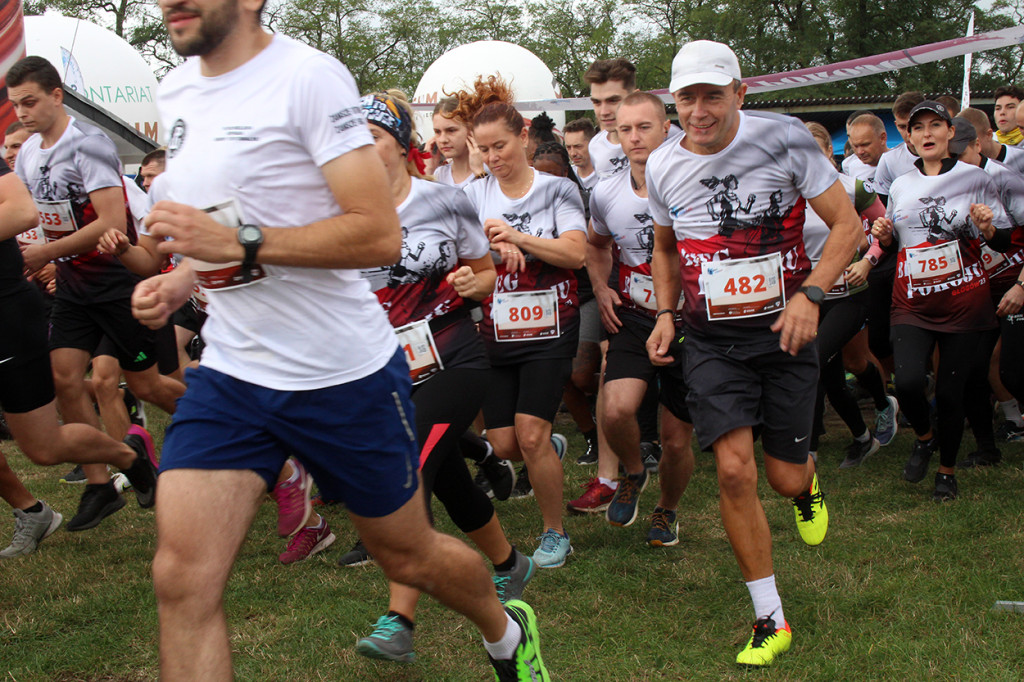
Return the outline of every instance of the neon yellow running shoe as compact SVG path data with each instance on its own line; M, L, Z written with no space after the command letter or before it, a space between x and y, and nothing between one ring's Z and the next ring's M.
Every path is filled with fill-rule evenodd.
M776 628L775 621L769 617L763 617L754 623L752 635L745 648L737 654L736 663L745 666L762 667L770 665L778 655L789 650L792 640L791 630L787 622L783 628Z
M496 682L550 682L550 676L542 660L540 650L540 640L535 613L528 604L520 600L511 600L505 604L505 610L520 627L522 633L512 660L497 660L489 657L494 668Z
M815 473L809 491L791 500L794 507L797 527L802 538L807 545L815 546L823 541L827 532L829 518L827 509Z

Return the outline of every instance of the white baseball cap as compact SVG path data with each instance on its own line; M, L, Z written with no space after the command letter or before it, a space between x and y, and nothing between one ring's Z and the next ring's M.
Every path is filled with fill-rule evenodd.
M673 93L683 88L696 84L708 84L718 86L724 86L742 78L737 57L730 47L722 43L704 40L687 42L673 59L669 92Z

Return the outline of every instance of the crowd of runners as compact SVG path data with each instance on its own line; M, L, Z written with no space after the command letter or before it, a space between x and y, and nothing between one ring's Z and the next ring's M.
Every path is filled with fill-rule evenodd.
M334 58L260 27L261 7L216 0L160 0L172 44L188 60L164 78L157 101L169 141L128 178L110 138L65 112L60 74L42 57L25 57L6 73L7 92L19 119L5 133L0 187L0 400L11 436L34 464L65 467L64 482L85 484L67 532L91 529L124 506L126 490L145 508L156 506L157 546L152 573L158 602L162 680L230 679L232 667L222 597L234 560L263 499L274 498L285 565L326 550L336 539L315 501L343 504L359 538L340 565L378 564L391 581L388 610L355 649L368 657L410 662L417 601L424 591L477 626L498 680L547 680L536 614L520 597L539 569L565 566L574 548L562 520L567 513L601 513L614 527L633 524L649 480L660 486L646 541L656 548L679 542L680 503L694 469L693 442L716 459L722 521L753 603L755 623L737 664L768 666L793 640L775 581L770 532L757 490L757 439L769 486L792 503L797 532L809 546L825 540L829 517L817 470L855 467L895 438L902 414L915 436L901 476L920 483L938 451L932 498L941 502L958 497L957 469L999 463L999 443L1023 437L1024 362L1010 352L1024 337L1024 137L1015 117L1024 92L1012 85L996 91L995 132L986 113L911 91L898 96L892 111L903 142L889 150L883 120L866 110L848 119L849 153L838 168L827 129L786 116L740 111L746 91L737 57L727 45L703 40L685 44L673 61L669 84L679 123L670 122L663 100L635 87L635 67L625 58L596 61L585 74L597 124L581 117L557 132L547 115L527 122L515 108L511 85L495 74L441 100L433 110L433 138L418 139L411 105L399 90L360 95L347 69ZM30 554L64 517L27 490L0 455L0 494L15 513L14 537L0 558ZM492 500L529 496L536 498L538 546L526 554L508 540ZM568 441L552 427L564 404L588 445L571 463L597 468L582 497L566 501L563 478ZM831 463L817 457L826 397L851 434L844 460ZM147 402L173 415L159 457L145 424ZM432 530L432 494L477 549ZM875 420L865 423L855 389L873 403ZM978 449L960 457L965 420Z

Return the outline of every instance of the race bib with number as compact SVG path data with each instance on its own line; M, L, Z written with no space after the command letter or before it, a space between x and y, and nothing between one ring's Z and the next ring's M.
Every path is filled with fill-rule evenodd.
M651 276L633 272L629 274L628 286L631 300L638 306L647 310L653 311L657 309L657 303L654 293L653 280ZM684 302L684 297L681 291L677 303L676 310L681 310Z
M765 315L782 310L786 306L781 255L777 253L743 259L703 262L701 278L709 320L735 319Z
M78 229L72 210L70 200L56 201L35 200L39 216L39 226L47 242L52 242L64 237Z
M17 235L16 240L19 245L28 246L45 243L46 239L41 229L42 228L34 228Z
M906 249L906 270L912 288L920 288L940 285L962 279L964 274L958 241L951 241L940 244L910 248Z
M983 267L990 275L994 276L1000 274L1011 266L1011 263L1004 254L994 251L987 245L983 244L981 247L981 256Z
M431 330L427 321L422 320L400 327L395 330L409 366L410 376L413 385L421 383L443 370L443 364L438 353Z
M228 263L210 263L193 258L192 265L200 284L205 290L220 289L229 289L252 284L262 279L266 276L262 266L258 264L254 264L251 269L251 280L245 283L241 260ZM233 198L202 210L219 223L235 230L243 224L242 214L236 200Z
M846 278L845 268L837 280L825 294L825 299L836 299L846 297L849 293L849 287ZM818 265L819 260L812 260L812 269Z
M496 342L539 340L558 337L560 333L557 296L554 290L496 293L493 297L492 313Z

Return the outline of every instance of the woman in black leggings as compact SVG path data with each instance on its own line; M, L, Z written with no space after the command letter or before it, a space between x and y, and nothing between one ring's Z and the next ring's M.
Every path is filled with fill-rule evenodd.
M981 255L982 242L999 253L1009 246L1009 221L991 177L979 168L951 159L948 146L955 132L949 112L940 103L925 101L915 107L909 119L910 140L920 157L912 171L896 179L891 186L887 217L876 220L872 231L886 249L899 250L898 271L893 293L892 328L896 385L901 407L918 437L902 474L907 481L918 482L925 477L931 455L937 447L941 456L932 499L939 501L954 499L959 492L954 469L963 431L966 397L983 392L996 319ZM933 432L926 393L928 363L936 346L939 352L935 381L938 433Z
M429 515L431 492L442 502L452 520L495 565L495 584L502 602L519 597L534 572L534 563L509 544L487 495L475 486L459 449L459 441L481 409L486 391L489 365L486 352L469 312L468 301L480 301L493 291L496 276L488 241L472 205L461 189L424 179L407 159L410 147L412 112L403 95L396 91L363 97L363 106L376 148L385 165L402 228L403 240L400 260L392 266L362 272L389 315L410 366L416 427L420 448L420 471ZM357 652L370 657L411 662L413 621L419 592L413 588L391 582L389 612L378 620L374 632L357 643Z
M819 427L824 409L824 398L826 394L833 408L848 427L853 437L840 468L848 468L860 465L865 458L876 451L880 445L864 422L857 400L846 384L842 353L842 348L863 328L867 314L867 284L851 285L844 274L826 294L826 298L821 307L816 343L819 356L820 376L810 450L816 454L821 431ZM840 173L840 179L859 215L867 217L869 221L884 216L884 208L874 192L865 188L862 181ZM827 225L808 206L804 226L804 245L809 259L816 265L830 231ZM831 138L826 129L819 124L811 122L805 124L827 157L832 160ZM868 248L868 241L864 239L855 263ZM867 370L877 373L877 369L869 363ZM875 384L881 385L880 378Z

